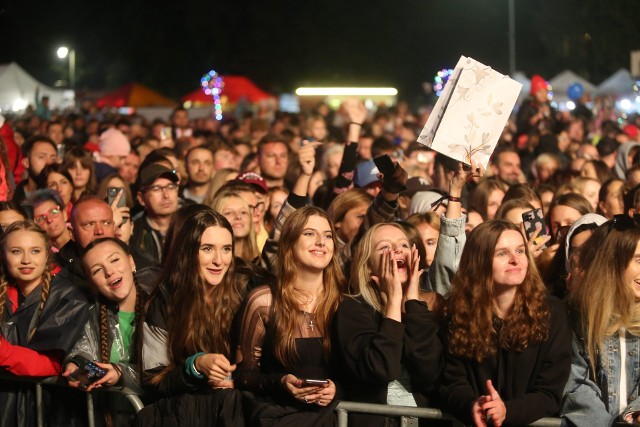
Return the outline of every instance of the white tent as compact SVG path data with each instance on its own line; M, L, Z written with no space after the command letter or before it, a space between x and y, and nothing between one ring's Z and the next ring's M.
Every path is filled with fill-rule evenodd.
M596 90L596 86L592 84L592 83L569 70L565 70L551 79L548 83L551 85L554 96L554 100L562 101L568 99L567 90L574 83L580 83L582 86L585 93L593 94Z
M19 111L24 109L30 104L35 105L35 99L36 89L39 89L39 96L48 95L50 99L49 104L51 109L58 108L64 108L73 104L74 92L70 90L65 90L52 88L41 83L29 74L16 63L12 63L0 65L0 111Z
M630 73L627 69L621 68L608 78L601 83L597 88L596 93L598 95L628 95L634 92L633 88L635 83Z

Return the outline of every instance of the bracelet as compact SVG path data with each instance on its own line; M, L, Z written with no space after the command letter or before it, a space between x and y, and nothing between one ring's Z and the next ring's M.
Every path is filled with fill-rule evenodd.
M363 123L353 122L349 122L349 125L354 124L352 125L357 125L361 127L363 126Z
M203 379L204 375L197 371L195 367L195 361L198 357L207 354L203 352L199 352L189 357L185 360L185 370L188 375L199 379Z
M459 202L460 204L461 200L459 197L449 196L451 195L447 196L447 199L452 202Z

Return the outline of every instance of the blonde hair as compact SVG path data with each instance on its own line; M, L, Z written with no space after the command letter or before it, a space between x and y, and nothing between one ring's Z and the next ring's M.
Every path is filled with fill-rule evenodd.
M225 202L230 199L235 199L239 200L244 208L246 208L249 213L249 233L244 237L233 236L234 241L237 243L242 243L242 248L240 253L234 253L234 255L246 261L250 262L260 255L258 248L251 209L246 201L238 194L234 192L224 192L218 195L212 202L212 209L222 214L221 210L224 203ZM235 245L235 249L238 250L238 245Z
M387 226L394 227L401 231L406 236L407 233L401 225L397 223L378 223L369 228L361 239L356 248L352 259L349 291L352 297L362 297L366 303L378 312L382 312L382 301L380 293L377 287L372 284L372 268L371 264L373 249L372 243L373 235L379 228Z
M579 264L586 267L584 277L573 298L580 312L581 327L592 372L596 373L596 362L598 354L603 357L603 362L607 363L604 342L605 338L613 336L622 326L635 336L640 336L640 303L636 302L633 292L625 282L624 275L635 254L640 237L640 227L636 226L618 229L615 223L621 220L614 218L596 229L581 251Z
M46 232L31 220L13 222L5 231L0 240L0 255L2 258L2 270L0 278L0 323L4 317L4 312L7 290L9 283L7 276L8 269L6 264L7 262L5 253L8 236L15 232L25 231L37 233L42 239L44 248L47 255L46 264L42 276L42 282L41 301L37 311L36 320L33 324L33 328L29 331L28 340L30 341L37 329L40 317L48 298L51 279L51 262L53 258L51 251L51 242L49 237Z

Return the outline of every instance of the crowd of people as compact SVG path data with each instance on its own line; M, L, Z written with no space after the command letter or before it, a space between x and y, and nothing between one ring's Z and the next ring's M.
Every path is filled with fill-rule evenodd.
M117 116L86 107L72 113L50 111L45 103L21 116L0 118L0 425L35 426L36 400L29 378L55 377L68 387L44 386L45 417L48 425L82 425L86 422L85 391L126 388L140 395L146 406L136 414L118 393L95 393L98 421L108 426L244 425L259 426L336 425L335 406L342 400L413 407L437 407L471 426L527 425L543 417L562 417L566 425L599 427L640 421L640 117L620 122L579 102L573 113L553 110L545 82L533 77L531 93L506 125L489 165L458 163L415 142L429 112L412 113L404 103L371 111L352 98L333 111L323 104L306 113L277 113L270 117L248 114L230 120L190 119L187 110L178 107L168 120ZM397 425L392 417L362 413L349 416L353 426ZM388 155L394 167L381 173L374 160Z

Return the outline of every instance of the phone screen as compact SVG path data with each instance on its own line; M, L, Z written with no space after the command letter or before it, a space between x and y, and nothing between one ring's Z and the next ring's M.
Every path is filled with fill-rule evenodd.
M524 229L528 240L531 240L531 236L539 229L540 230L537 237L542 237L547 235L547 231L542 209L535 209L523 213L522 216Z

